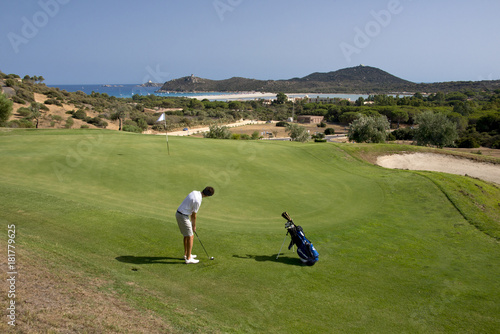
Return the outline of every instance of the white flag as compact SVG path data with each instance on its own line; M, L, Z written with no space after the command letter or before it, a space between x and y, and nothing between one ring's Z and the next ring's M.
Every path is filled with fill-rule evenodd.
M165 115L163 112L157 121L158 122L165 121Z

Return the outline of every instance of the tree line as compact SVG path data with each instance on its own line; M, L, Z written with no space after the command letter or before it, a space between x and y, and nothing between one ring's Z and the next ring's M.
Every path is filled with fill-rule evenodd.
M441 92L426 95L419 93L403 96L382 94L372 95L352 101L337 98L328 103L312 102L307 99L289 100L285 93L278 93L276 98L271 102L264 100L234 101L214 101L177 97L148 96L136 95L130 98L118 98L102 93L93 92L88 95L80 91L70 92L49 87L42 83L44 77L26 76L21 80L19 76L0 74L0 79L15 90L15 95L7 99L13 102L30 105L22 112L26 115L22 120L8 124L5 111L1 111L0 118L1 126L24 127L35 127L38 120L46 114L46 105L68 103L74 104L76 109L68 113L68 118L79 119L99 127L107 127L107 121L118 120L120 129L126 131L141 132L149 128L160 131L177 129L187 127L221 125L241 119L247 119L285 121L293 116L306 115L317 115L324 116L325 122L342 124L348 126L363 124L377 124L380 128L380 121L373 122L366 119L386 119L389 129L393 130L386 139L398 139L415 140L415 130L426 116L432 113L450 122L456 130L456 137L450 145L462 147L476 147L483 146L500 149L500 89L492 90L469 90L445 93ZM167 123L157 123L160 112L146 113L146 109L156 111L161 110L167 114ZM47 98L43 104L37 104L34 100L34 93L46 94ZM89 112L96 112L98 117L88 117ZM5 100L2 104L4 110L8 109ZM71 120L65 122L71 127Z

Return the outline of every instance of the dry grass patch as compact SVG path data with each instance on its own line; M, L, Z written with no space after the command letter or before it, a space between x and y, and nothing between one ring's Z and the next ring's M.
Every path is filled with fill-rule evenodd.
M175 331L158 316L149 311L140 312L132 307L118 296L116 292L100 291L108 283L97 278L85 278L80 275L51 268L49 262L27 253L23 251L23 256L18 258L19 262L16 286L16 327L7 324L6 316L0 324L0 332L5 333L170 333ZM6 285L3 284L1 293L3 306L8 304ZM7 272L7 265L3 256L1 266L3 273ZM4 250L7 245L1 245Z

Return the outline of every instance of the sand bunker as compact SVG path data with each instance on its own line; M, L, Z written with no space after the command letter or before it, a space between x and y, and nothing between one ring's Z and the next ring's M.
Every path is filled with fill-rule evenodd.
M500 184L500 165L476 162L465 158L461 158L445 155L429 153L414 153L410 154L400 154L383 156L377 157L377 164L383 167L397 169L422 170L443 172L461 175L465 175Z

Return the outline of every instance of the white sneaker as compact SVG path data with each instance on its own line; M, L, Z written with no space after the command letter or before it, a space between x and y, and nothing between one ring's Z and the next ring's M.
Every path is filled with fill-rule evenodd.
M192 259L197 258L197 255L191 254L191 257ZM184 256L184 259L186 259L186 256Z
M186 259L185 262L187 264L195 264L199 262L199 260L192 258L190 259Z

